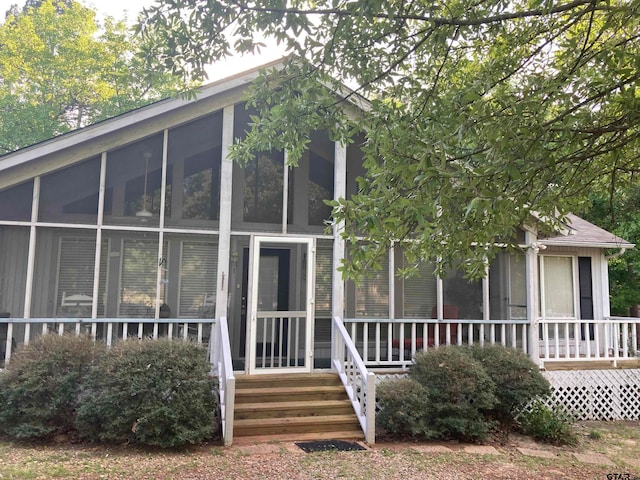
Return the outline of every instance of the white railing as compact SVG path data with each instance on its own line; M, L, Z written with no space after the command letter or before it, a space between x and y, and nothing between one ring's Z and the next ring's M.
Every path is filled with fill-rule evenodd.
M457 319L453 320L421 319L345 319L345 326L352 340L357 347L363 361L369 367L399 367L404 369L411 365L416 352L444 345L498 344L518 349L529 354L529 325L527 320L479 320Z
M28 343L40 334L52 333L81 335L86 334L97 340L104 341L106 345L110 346L121 339L150 337L155 338L163 337L190 340L203 344L209 343L209 337L214 320L210 319L164 319L130 318L104 318L94 319L72 318L33 318L29 319L15 318L0 318L0 364L9 362L12 354L18 344Z
M211 343L211 362L218 379L218 383L223 440L225 445L230 446L233 440L233 426L235 399L235 378L233 373L233 369L227 320L226 317L221 317L215 324L213 332L213 340Z
M640 318L622 317L611 317L603 320L547 319L540 319L540 356L544 363L566 361L611 361L613 366L617 366L618 361L638 358L638 334L640 330Z
M333 317L333 365L339 375L353 406L365 436L365 441L371 445L375 443L375 374L368 371L359 354L353 342L340 318Z
M273 368L296 367L303 365L306 357L305 350L306 346L305 341L307 325L307 311L259 311L256 315L256 357L255 361L258 368Z

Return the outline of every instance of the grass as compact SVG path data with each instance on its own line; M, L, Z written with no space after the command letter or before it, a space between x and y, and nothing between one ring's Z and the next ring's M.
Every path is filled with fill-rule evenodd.
M577 424L580 446L557 448L531 442L526 448L549 449L557 455L553 460L522 455L514 447L527 439L515 438L509 446L497 446L500 455L480 455L463 452L461 444L443 443L438 445L450 448L450 452L420 450L415 443L381 443L366 451L352 452L322 452L306 454L292 444L264 445L265 452L250 453L242 447L225 447L213 444L178 452L138 449L126 446L30 445L0 441L0 480L13 479L81 478L90 480L104 478L117 479L222 478L300 478L329 479L338 478L371 479L406 479L416 475L426 478L451 477L468 478L604 478L613 471L629 473L631 478L640 477L640 469L623 462L637 457L640 446L640 422L590 423ZM617 468L579 463L573 456L573 452L596 452L605 454L616 464Z

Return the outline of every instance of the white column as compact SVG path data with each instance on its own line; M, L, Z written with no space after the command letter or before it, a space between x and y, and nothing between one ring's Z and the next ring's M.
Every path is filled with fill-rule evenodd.
M388 313L390 319L396 319L395 310L395 304L396 300L395 293L395 249L393 245L389 250L388 274L389 304L389 309Z
M339 317L343 319L344 313L345 287L341 272L338 271L341 261L345 256L345 242L340 234L344 229L344 221L333 225L333 265L332 274L332 317ZM335 142L334 183L334 199L346 198L346 180L347 146L339 142ZM331 324L332 326L331 356L332 360L336 357L336 350L335 331L332 320ZM333 360L331 363L333 368Z
M344 305L345 287L341 272L338 271L341 261L345 256L345 242L340 234L344 229L344 221L333 225L333 263L332 286L332 316L337 316L342 318L344 314ZM334 199L346 198L346 173L347 151L347 146L336 141L335 146L334 192Z
M487 263L484 276L482 279L483 303L482 305L483 317L484 321L490 321L490 286L489 279L490 269L488 263Z
M285 234L287 233L288 216L288 197L290 193L288 188L289 186L289 176L290 174L288 164L288 153L285 149L283 156L283 187L282 220L282 233Z
M40 176L36 176L34 179L32 203L32 208L30 232L29 242L25 297L24 314L24 318L31 318L31 310L35 262L36 240L36 223L38 220L39 196L40 192Z
M107 153L103 151L101 159L100 182L99 191L97 224L96 239L96 246L94 268L94 275L92 297L93 297L91 318L95 319L97 317L99 298L99 278L101 258L102 229L104 214L104 200L105 194L106 172Z
M162 167L161 180L161 190L160 209L159 228L160 230L158 240L158 261L156 289L156 297L154 318L158 320L159 316L161 302L164 303L165 298L161 298L163 277L163 271L168 268L167 256L169 252L164 252L165 201L166 191L166 178L168 158L168 138L169 132L165 128L163 139ZM157 322L154 325L154 338L156 338L156 333L158 326ZM164 289L166 296L166 285Z
M220 188L219 232L216 301L215 318L227 316L228 305L230 244L232 201L232 181L233 163L229 156L230 148L233 143L234 105L224 107L223 114L222 137L222 158L221 163Z
M538 247L536 243L537 237L533 232L525 231L525 242L527 247L526 254L526 287L527 309L527 318L529 326L528 347L530 359L538 366L540 363L539 345L538 300L539 279L538 266Z

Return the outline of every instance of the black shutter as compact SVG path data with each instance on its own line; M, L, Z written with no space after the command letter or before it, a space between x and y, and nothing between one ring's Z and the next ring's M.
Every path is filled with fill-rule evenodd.
M580 309L580 318L584 320L589 319L594 319L593 297L592 276L592 270L591 257L578 257L579 281ZM590 325L590 329L589 333L590 341L594 339L593 325ZM585 340L585 329L583 324L582 329L582 339Z

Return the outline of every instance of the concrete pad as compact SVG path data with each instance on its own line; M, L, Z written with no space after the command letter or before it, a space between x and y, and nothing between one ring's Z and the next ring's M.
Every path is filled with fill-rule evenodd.
M501 453L497 449L492 446L482 445L467 445L463 447L463 451L466 453L485 455L485 454L494 455L498 455Z
M523 448L518 447L517 449L522 455L541 458L554 459L557 457L553 452L546 450L539 450L535 449Z
M446 446L441 445L418 445L410 447L411 449L421 453L450 453L454 451Z
M601 465L612 466L617 466L609 458L604 455L597 453L573 453L574 457L579 461L585 463Z

